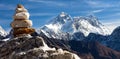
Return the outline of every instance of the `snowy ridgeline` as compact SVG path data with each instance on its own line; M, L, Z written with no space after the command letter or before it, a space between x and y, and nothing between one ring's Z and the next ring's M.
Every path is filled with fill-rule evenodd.
M110 30L109 32L108 28L101 24L95 16L90 16L92 15L84 17L81 16L72 18L71 16L66 13L62 12L62 13L57 16L57 17L53 19L45 25L39 29L46 35L46 36L54 38L61 38L61 36L65 35L62 33L67 33L65 32L73 34L77 32L80 32L84 34L84 36L88 36L90 32L91 33L94 33L104 35L109 35L110 34Z

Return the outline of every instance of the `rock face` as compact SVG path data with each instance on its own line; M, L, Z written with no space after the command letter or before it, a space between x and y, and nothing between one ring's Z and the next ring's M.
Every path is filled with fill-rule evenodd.
M109 40L107 42L107 46L118 51L120 51L120 26L118 27L117 27L109 37Z
M30 36L32 37L18 37L14 38L9 41L7 41L4 43L0 45L0 58L3 59L80 59L77 55L66 50L64 50L60 48L58 49L49 47L44 41L45 40L40 37L34 37Z
M34 32L35 31L32 27L31 29L32 23L32 22L33 21L29 20L29 12L28 14L27 9L23 8L25 7L20 4L17 5L15 16L14 14L13 18L14 20L11 24L12 29L13 27L13 35L15 36L23 34L30 34Z

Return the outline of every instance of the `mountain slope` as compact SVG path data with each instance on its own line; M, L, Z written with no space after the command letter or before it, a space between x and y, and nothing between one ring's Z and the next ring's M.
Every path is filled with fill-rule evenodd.
M69 43L71 47L71 49L78 52L81 57L81 58L86 59L120 59L120 52L118 52L106 47L95 41L87 42L83 41L79 41L71 40L73 41L69 41L71 42Z
M109 40L107 42L107 46L118 51L120 51L120 26L118 27L117 27L109 37Z
M105 46L104 46L98 42L96 41L90 41L88 42L84 41L70 40L68 41L64 40L60 40L52 38L47 38L46 36L42 35L41 34L41 38L42 36L48 45L49 46L53 47L58 46L55 48L60 48L70 51L77 53L81 58L82 59L120 59L120 52L118 52L114 50L112 50L112 49Z

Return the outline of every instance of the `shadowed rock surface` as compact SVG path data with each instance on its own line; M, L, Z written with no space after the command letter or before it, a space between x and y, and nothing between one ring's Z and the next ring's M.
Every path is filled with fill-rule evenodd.
M95 41L91 41L87 42L83 41L77 41L73 40L69 42L72 50L79 52L77 53L82 57L80 58L87 59L120 59L120 52L115 51L107 47L106 47Z
M114 50L112 50L112 49L105 46L96 41L93 40L89 41L84 41L70 40L70 41L55 39L51 38L47 38L46 36L42 34L41 37L42 37L46 40L45 41L47 40L47 44L50 46L56 46L60 48L62 48L66 50L70 50L69 51L77 53L81 58L82 59L120 59L120 52L118 52Z
M120 26L116 28L111 35L110 34L109 41L107 42L107 46L115 50L120 51Z

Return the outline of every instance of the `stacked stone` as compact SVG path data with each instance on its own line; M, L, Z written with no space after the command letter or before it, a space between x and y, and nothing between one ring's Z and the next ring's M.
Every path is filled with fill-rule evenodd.
M13 27L13 35L16 36L26 34L30 34L34 32L35 31L32 27L31 29L32 25L32 21L30 19L29 21L29 16L30 16L27 10L28 9L23 8L25 7L20 4L18 4L16 10L16 11L13 17L14 20L11 24L12 29Z

